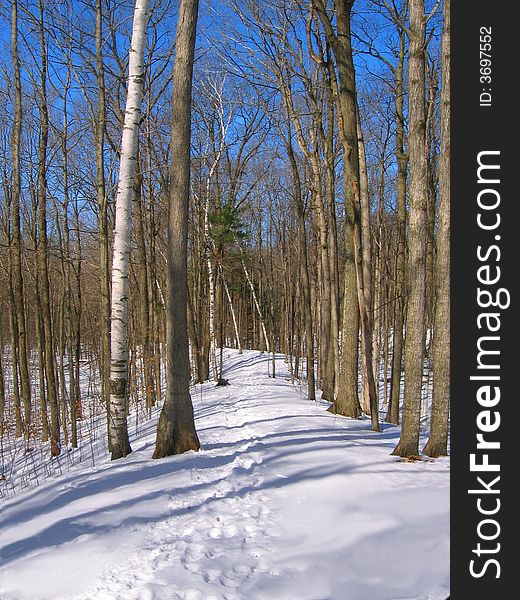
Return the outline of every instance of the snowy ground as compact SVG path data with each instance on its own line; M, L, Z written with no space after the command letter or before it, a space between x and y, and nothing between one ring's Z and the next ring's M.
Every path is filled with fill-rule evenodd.
M242 355L229 351L226 373L230 386L217 388L209 384L192 389L202 451L157 461L151 460L155 433L153 420L131 442L135 452L125 460L93 466L77 465L63 475L0 505L0 599L166 600L444 600L449 594L449 459L407 464L389 455L398 438L399 429L385 424L382 434L370 432L370 422L346 419L326 413L326 404L308 402L290 382L283 360L277 362L277 379L267 378L267 356L249 350Z

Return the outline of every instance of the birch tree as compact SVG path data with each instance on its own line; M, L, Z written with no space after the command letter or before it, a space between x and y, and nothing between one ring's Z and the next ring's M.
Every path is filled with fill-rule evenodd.
M132 451L129 443L126 414L127 383L128 373L128 328L129 260L131 245L131 212L137 156L139 130L145 70L144 59L149 8L149 0L136 0L131 43L129 51L129 66L127 98L121 147L120 167L116 203L116 214L112 270L111 335L110 388L109 421L112 460L124 457Z

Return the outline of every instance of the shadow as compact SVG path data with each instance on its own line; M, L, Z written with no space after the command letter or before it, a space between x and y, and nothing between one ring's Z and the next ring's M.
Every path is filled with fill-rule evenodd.
M24 495L22 507L18 508L15 499L5 505L0 518L0 527L4 528L37 519L46 519L47 523L36 535L28 536L0 547L0 565L8 564L40 550L69 543L85 535L109 534L119 528L153 524L208 508L219 502L313 481L320 481L338 475L382 473L380 466L385 465L384 475L391 477L394 473L414 477L415 468L410 464L406 469L393 467L396 461L389 455L399 436L400 428L389 424L383 432L371 432L369 420L355 420L324 412L329 403L318 403L319 411L311 414L281 415L262 419L246 421L240 425L213 425L197 427L203 451L174 456L157 461L143 455L154 442L150 441L141 446L139 453L117 461L102 464L94 468L86 467L65 475ZM218 414L229 415L239 411L245 398L239 396L231 379L230 385L222 387L209 406L197 406L197 391L193 392L196 419L200 420ZM266 354L248 354L223 371L227 375L272 359ZM381 452L381 459L357 464L348 456L348 448L364 446ZM248 387L253 389L253 394L245 396L248 409L263 408L261 379L239 385L242 392ZM154 514L122 516L133 506L165 497L164 507L153 506ZM325 452L334 452L334 460L327 464L308 465L307 453L316 453L317 446ZM78 507L73 516L61 518L55 513L77 501L91 498L90 507ZM246 427L267 424L269 433L244 438ZM275 397L273 386L289 387L288 379L280 378L265 381L271 388L263 397ZM212 431L238 432L238 440L211 440ZM291 475L279 476L272 466L285 461L291 461ZM174 507L167 499L171 497L189 499L191 494L196 495L191 504ZM184 483L192 470L197 470L206 481ZM217 485L231 479L235 488L215 494ZM135 495L118 499L124 486L135 486ZM141 436L157 427L154 419L139 431ZM142 484L150 481L159 489L143 492ZM96 524L93 519L102 515L111 523ZM183 472L187 477L169 479L172 474ZM251 463L241 463L240 458L250 455ZM255 453L261 453L262 461L256 462ZM262 472L263 480L250 476ZM171 487L177 480L183 487ZM100 506L94 509L96 495Z
M144 481L155 479L188 469L207 470L232 464L240 457L269 448L272 454L263 458L262 462L245 466L239 464L223 475L204 482L178 488L164 486L159 490L129 498L96 509L84 511L69 518L61 519L40 531L37 536L30 536L7 545L0 549L1 564L7 564L44 548L68 543L84 535L107 534L119 528L160 522L166 519L191 513L225 499L238 498L272 489L281 489L299 483L323 479L340 474L344 475L355 472L370 473L378 465L392 463L389 459L360 465L334 464L329 467L301 467L290 476L282 478L274 475L258 484L251 483L251 474L257 470L264 470L267 465L292 457L299 461L306 452L316 452L317 443L327 451L341 450L363 443L356 440L356 434L346 438L343 431L329 429L314 430L312 437L306 429L271 433L259 438L253 438L253 443L245 449L238 449L248 440L208 444L203 452L170 457L159 462L148 459L125 463L110 463L107 468L92 474L93 478L79 485L74 485L75 481L84 477L83 472L67 479L68 489L56 492L56 485L64 486L62 479L44 490L40 489L31 494L31 507L1 520L2 527L40 517L68 505L78 499L83 499L99 494L110 493L110 499L117 495L117 490L126 485L139 485ZM153 516L134 516L118 521L117 514L138 504L164 496L183 497L195 492L202 497L198 503L169 510L167 501L164 513ZM241 486L218 497L213 496L216 485L227 480L232 474L237 484L241 475L247 478ZM110 525L93 525L88 518L114 512L116 522ZM46 496L50 491L53 499L41 503L37 496ZM210 454L231 449L229 453ZM118 468L126 470L113 473Z
M356 466L347 467L335 465L325 470L322 466L302 469L288 478L275 478L263 481L261 485L247 483L239 488L227 492L220 496L209 495L217 484L228 479L229 475L206 482L177 489L163 489L123 500L100 509L90 510L58 521L40 531L37 536L30 536L0 548L0 567L22 558L26 554L31 554L45 548L69 543L84 535L107 534L120 528L146 524L149 525L190 513L193 514L202 508L207 508L217 502L234 498L242 498L249 494L260 493L270 489L281 489L300 482L324 479L337 474L345 474L357 470ZM209 492L198 503L165 511L165 513L154 516L131 516L110 525L94 525L87 519L108 512L116 514L137 504L163 496L169 496L169 491L175 493L175 497L203 491ZM238 474L248 475L247 482L254 469L281 457L277 456L268 458L260 464L254 464L249 467L240 466L234 469ZM25 518L36 518L46 513L49 505L35 507L29 514L25 513ZM118 486L114 484L113 478L107 478L103 485L103 491L116 490ZM151 474L147 473L143 476L133 478L133 484L151 478ZM70 500L70 495L66 493L56 499L63 506L66 497ZM90 494L97 493L100 489L96 482L91 482L95 490L90 490ZM245 452L229 455L234 460L240 454L248 454ZM294 449L293 453L301 456L301 450ZM89 494L81 494L82 499ZM214 464L202 466L208 468ZM21 520L18 512L17 521ZM207 458L201 458L202 463ZM215 460L210 456L209 461ZM149 466L144 471L150 470ZM53 503L52 508L57 508Z

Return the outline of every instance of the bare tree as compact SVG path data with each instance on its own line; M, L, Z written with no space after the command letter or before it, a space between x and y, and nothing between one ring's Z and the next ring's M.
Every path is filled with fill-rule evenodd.
M358 144L356 85L351 38L351 16L354 0L342 1L338 0L334 2L336 20L335 27L322 0L311 0L311 8L315 8L335 57L338 74L337 98L339 132L343 147L345 202L347 221L345 228L345 251L346 257L344 294L342 376L337 399L331 410L347 416L357 416L359 403L357 394L358 314L362 333L362 350L364 357L372 425L373 430L379 430L377 396L372 367L372 330L366 301L365 284L363 276L362 244L360 214L360 170Z
M128 322L129 268L132 200L134 192L134 180L138 155L138 140L145 70L144 63L149 6L149 0L136 0L131 45L129 51L129 66L127 98L121 147L120 167L116 205L116 215L112 272L110 391L109 422L112 460L127 456L131 451L128 435L126 412L128 365Z
M441 145L439 159L439 192L440 198L437 243L433 345L432 353L433 371L433 397L429 439L424 449L424 453L433 457L447 455L449 406L450 396L450 0L444 0L444 25L442 39L442 65L441 114Z
M13 367L17 371L14 375L14 382L21 385L15 385L15 398L19 394L24 407L25 426L29 426L31 414L31 395L28 365L28 357L26 323L24 286L22 270L22 243L20 213L20 200L21 186L20 163L22 120L22 93L20 69L20 62L18 50L18 0L13 0L11 7L11 47L14 77L15 103L11 142L12 170L12 185L11 208L13 222L12 227L12 241L10 235L10 268L12 280L13 302L12 310L16 311L16 315L12 320L13 333L12 337ZM17 432L21 435L21 425L18 411L17 414Z
M110 286L109 263L109 224L105 177L105 147L106 113L105 70L103 58L103 16L101 0L96 0L95 11L95 58L98 101L94 124L95 134L96 176L96 193L98 209L99 251L99 267L101 306L101 354L100 358L101 396L107 410L108 443L110 448L109 402L110 354Z
M426 216L428 197L428 171L426 145L425 78L426 17L423 0L410 0L408 78L408 97L409 131L408 138L410 169L410 201L408 247L406 332L404 350L405 374L404 405L401 438L393 453L398 456L407 457L418 454L423 368L425 349L425 309L426 275L425 257L426 251Z
M170 190L167 259L167 300L166 349L167 371L166 394L157 429L156 446L153 457L159 458L201 448L195 428L193 409L189 388L190 372L187 321L187 247L188 207L190 188L190 159L192 83L198 9L198 0L181 0L179 7L173 80L171 147Z

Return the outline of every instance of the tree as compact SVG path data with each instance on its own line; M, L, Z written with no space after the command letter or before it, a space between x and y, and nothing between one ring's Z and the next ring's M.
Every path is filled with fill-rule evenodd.
M40 47L40 87L39 91L40 101L40 132L38 146L37 198L38 210L38 231L37 258L38 285L40 290L43 327L45 383L51 416L50 436L51 456L58 456L61 452L59 404L55 358L55 343L52 322L51 292L49 266L47 203L47 173L48 169L47 160L49 129L49 112L47 98L48 60L47 56L43 1L38 0L39 13L38 28Z
M134 193L134 180L138 155L138 140L144 80L144 58L149 6L148 0L136 0L131 45L129 51L129 66L127 98L121 147L121 154L116 206L112 274L110 386L109 421L112 460L124 457L132 451L129 443L126 414L128 366L128 322L129 269L132 198Z
M407 172L408 158L405 148L406 134L404 70L406 55L406 43L407 31L404 25L408 12L408 0L404 0L390 4L385 0L376 0L373 4L382 11L382 15L391 20L398 35L397 40L390 39L383 41L383 30L379 27L373 30L374 23L371 19L362 29L362 36L355 35L362 44L362 52L378 59L390 71L390 79L389 83L395 108L393 116L395 120L395 158L397 169L396 207L397 211L397 245L395 253L395 292L390 304L393 308L392 359L392 366L389 407L386 420L391 423L398 424L401 392L402 365L404 320L406 301L405 270L406 264L406 220ZM381 164L382 170L381 183L384 183L384 160ZM379 359L378 352L374 352L374 365ZM378 265L381 258L380 250L376 250ZM382 209L382 195L378 207ZM377 351L377 343L373 349ZM384 50L390 48L390 53Z
M13 315L11 320L12 332L13 364L13 378L15 385L15 398L19 407L19 394L24 405L25 427L29 426L31 411L31 395L28 360L24 284L22 270L22 243L20 213L20 202L21 186L20 163L22 123L22 93L19 56L18 49L18 0L13 0L11 8L11 49L14 75L15 105L11 141L12 171L12 180L11 210L13 217L12 234L9 238L10 244L10 269L12 285L12 307ZM18 407L16 415L17 419L17 434L21 435L21 426ZM18 370L20 385L18 388Z
M441 54L442 64L441 115L441 144L439 160L439 190L440 200L438 222L435 291L434 325L432 357L433 366L433 397L429 440L423 450L425 454L434 457L447 455L449 405L450 395L450 0L444 0L444 23Z
M408 98L409 130L408 139L410 170L410 198L408 248L406 331L404 350L405 371L403 420L400 440L392 454L407 457L418 454L423 367L425 350L426 235L426 216L428 197L428 171L426 145L425 78L426 17L423 0L410 0L408 78Z
M96 0L95 15L95 53L96 79L98 96L97 113L94 118L96 169L96 196L98 208L99 260L100 293L101 299L101 354L100 358L101 394L102 400L105 404L107 412L108 438L110 448L109 400L110 356L110 317L111 313L110 304L109 246L109 227L108 210L105 179L105 155L104 146L106 123L105 72L103 57L103 23L102 4L101 0Z
M338 396L331 410L347 416L357 416L359 402L357 393L358 321L361 328L362 351L364 355L372 425L373 430L379 431L377 396L372 367L372 333L366 300L365 283L363 275L362 244L360 214L360 168L358 146L358 138L356 84L351 39L351 16L354 0L335 0L336 24L336 32L322 0L313 0L310 6L315 8L335 57L338 75L337 94L339 132L343 147L343 157L346 219L345 234L345 252L346 256L344 293L342 373Z
M190 188L191 97L198 8L198 0L181 0L179 6L173 79L171 149L167 258L166 339L166 358L167 364L165 401L161 412L157 429L156 446L153 457L159 458L192 450L200 450L200 444L195 428L193 409L189 388L190 372L187 321L187 248L188 208Z

